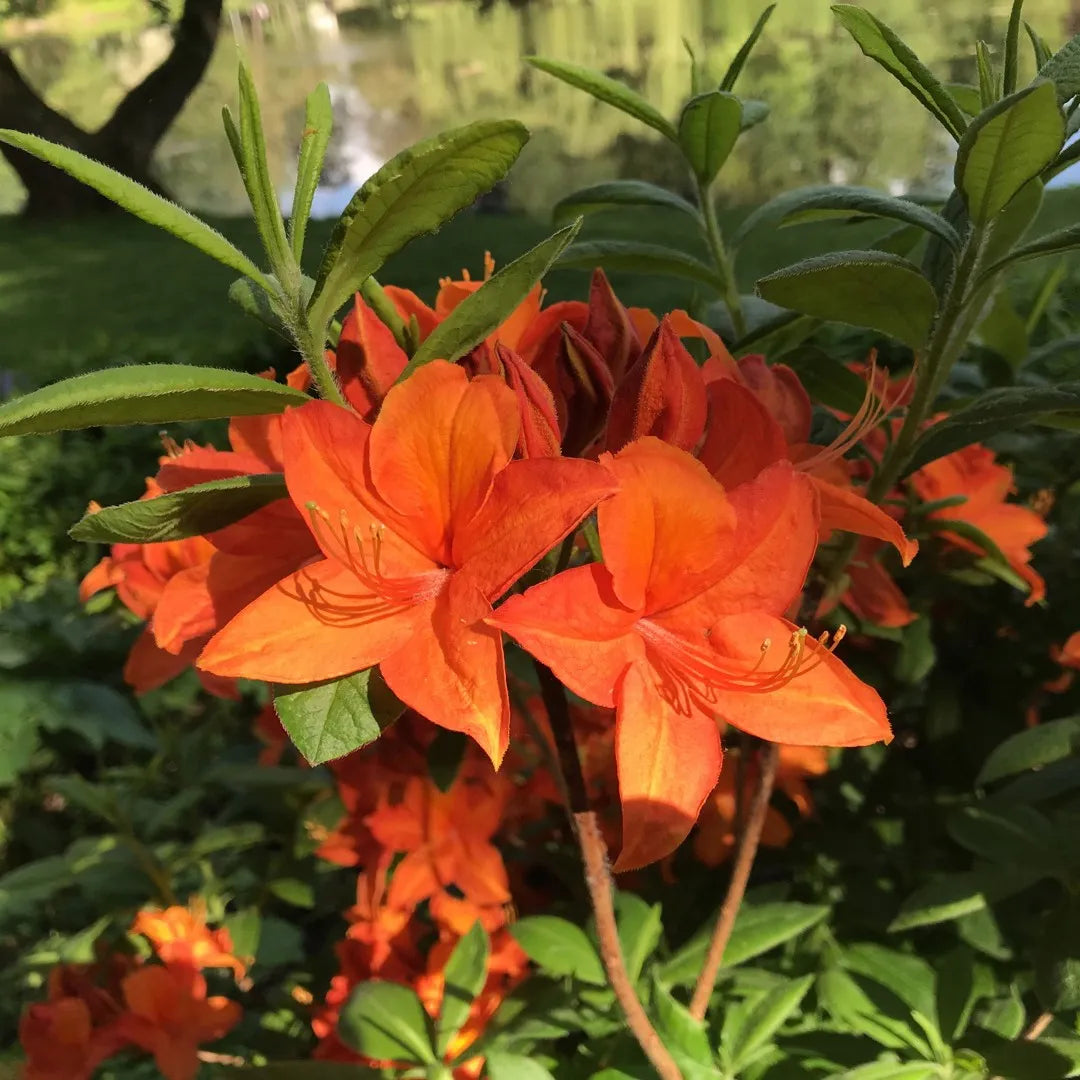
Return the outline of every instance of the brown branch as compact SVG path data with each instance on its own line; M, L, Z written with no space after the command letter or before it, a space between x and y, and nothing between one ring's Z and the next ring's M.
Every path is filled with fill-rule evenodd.
M776 743L766 743L761 752L760 773L745 825L738 841L728 890L719 913L707 956L694 990L689 1011L698 1021L704 1018L747 885L761 837L777 771L779 748Z
M1026 1041L1035 1041L1043 1034L1054 1018L1054 1013L1047 1011L1037 1017L1022 1034L1022 1039Z
M628 973L619 938L614 908L613 889L606 847L595 812L589 808L587 791L578 754L565 689L548 667L536 661L535 666L556 745L557 758L569 801L569 808L582 856L585 879L594 913L602 960L610 985L625 1016L629 1030L662 1080L682 1080L681 1072L647 1016Z

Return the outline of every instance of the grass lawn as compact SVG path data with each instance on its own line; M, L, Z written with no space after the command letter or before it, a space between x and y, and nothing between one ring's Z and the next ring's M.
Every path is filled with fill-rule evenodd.
M242 366L254 371L280 356L282 344L227 301L225 293L234 274L180 241L125 215L79 222L31 223L0 217L0 374L9 373L25 388L95 367L149 360ZM421 237L388 263L380 275L381 280L411 288L430 301L440 277L468 267L474 275L481 270L483 251L490 250L500 266L552 232L550 224L518 215L464 213L433 236ZM781 230L762 228L740 251L739 274L745 292L760 275L808 254L866 245L867 227L820 223ZM694 285L674 279L612 274L614 284L624 302L666 311L692 300ZM682 220L649 211L610 219L605 232L692 248ZM1049 193L1037 231L1080 220L1080 190ZM552 299L586 296L587 276L574 270L551 273L546 282ZM254 256L259 249L254 227L247 219L230 219L213 223L242 249ZM330 228L329 222L314 222L309 232L308 271L312 271ZM729 215L729 226L743 214Z

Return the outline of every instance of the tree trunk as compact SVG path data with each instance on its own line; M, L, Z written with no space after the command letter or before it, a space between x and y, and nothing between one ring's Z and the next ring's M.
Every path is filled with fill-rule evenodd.
M202 77L211 58L220 25L222 0L186 0L181 17L175 28L173 48L163 62L125 96L105 125L95 132L85 132L64 115L49 107L24 79L6 50L0 48L0 126L34 134L85 154L160 192L152 173L152 158L156 147ZM67 217L111 210L114 205L53 167L9 146L0 147L29 193L23 212L26 217Z

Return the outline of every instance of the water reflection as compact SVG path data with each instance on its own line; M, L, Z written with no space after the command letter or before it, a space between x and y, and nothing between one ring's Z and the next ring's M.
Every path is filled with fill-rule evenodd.
M315 212L335 214L360 182L392 154L422 136L474 119L514 115L534 131L509 186L513 203L541 214L568 188L616 176L638 176L677 185L685 180L647 128L520 63L522 54L539 53L603 69L639 89L667 114L674 116L687 90L689 63L682 40L691 41L710 72L720 74L754 23L764 0L534 0L520 7L500 0L484 15L475 0L373 0L363 7L347 7L348 0L261 0L233 7L209 72L162 145L157 162L162 179L181 201L209 212L239 213L246 205L218 123L220 104L234 99L236 45L248 55L260 91L273 174L287 206L305 93L321 78L330 86L337 126ZM870 63L835 24L827 0L782 0L739 85L743 93L769 101L773 115L745 137L723 173L722 196L733 202L756 202L783 188L821 181L865 183L897 191L941 188L947 181L948 138L883 71ZM87 126L103 122L122 93L158 62L169 44L160 29L134 29L95 38L25 35L12 43L17 62L53 103ZM999 42L1010 4L1004 0L879 0L869 6L895 27L941 78L972 82L971 43L977 38ZM1052 44L1065 39L1073 0L1027 0L1024 15ZM21 197L12 175L0 175L0 210L14 210Z

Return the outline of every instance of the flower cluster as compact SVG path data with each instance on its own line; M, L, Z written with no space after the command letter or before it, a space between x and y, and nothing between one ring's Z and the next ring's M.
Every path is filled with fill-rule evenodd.
M199 1046L224 1037L240 1020L241 1008L227 997L209 996L204 969L229 968L240 978L246 965L233 954L227 930L209 931L202 910L176 907L138 913L130 934L147 938L160 964L146 963L133 953L111 952L92 965L62 965L50 972L47 1001L30 1006L21 1021L19 1036L26 1058L23 1080L88 1080L104 1061L127 1049L150 1054L165 1080L192 1080L199 1068Z

